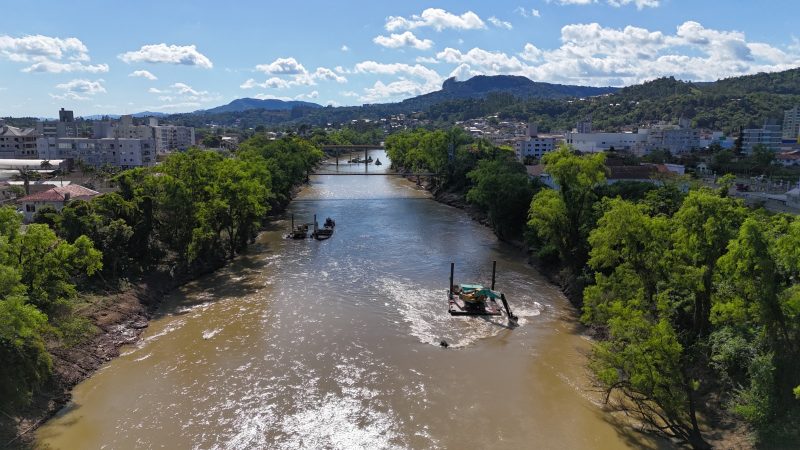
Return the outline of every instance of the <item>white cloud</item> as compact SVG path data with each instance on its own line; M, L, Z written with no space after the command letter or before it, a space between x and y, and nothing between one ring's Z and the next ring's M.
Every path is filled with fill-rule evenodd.
M304 74L308 72L303 65L297 62L296 58L291 57L287 58L278 58L274 61L268 64L260 64L255 67L257 71L263 72L267 74L282 75L289 75Z
M37 62L21 70L24 72L35 72L58 73L80 72L97 73L104 73L109 71L109 67L107 64L87 65L80 62L75 62L63 63L48 60Z
M364 88L365 94L360 97L361 101L369 103L389 100L390 99L411 97L425 93L426 91L422 84L409 80L400 80L385 84L379 80L370 88Z
M220 100L221 96L217 93L211 93L206 90L199 90L194 88L186 83L180 82L172 83L168 88L161 89L153 87L149 88L148 92L152 94L157 94L159 101L172 103L169 105L163 105L152 107L146 109L158 108L165 109L175 109L198 106L202 104Z
M439 73L431 69L419 64L411 65L400 63L380 63L373 61L363 61L355 65L355 72L360 73L366 73L386 75L407 75L416 77L424 80L426 84L435 86L433 90L437 89L443 80Z
M254 96L254 98L262 100L268 100L273 99L285 101L291 101L294 99L290 97L280 96L276 96L269 94L259 93Z
M277 73L273 71L279 71L297 73L293 77L286 79L278 77L272 77L262 82L258 82L254 79L248 79L239 86L243 89L252 89L257 87L275 89L284 89L296 86L315 86L317 80L330 81L335 81L338 83L347 83L347 78L326 67L318 67L313 73L309 73L306 69L293 58L280 59L280 58L273 63L265 65L261 65L263 69L269 73Z
M69 38L65 39L40 35L30 35L19 38L15 38L3 34L0 38L0 54L11 61L24 62L48 60L59 60L65 57L74 61L89 61L88 49L78 38Z
M150 72L146 70L136 70L127 76L132 77L138 77L145 78L149 80L153 81L158 79L155 75Z
M340 49L342 52L346 52L350 51L350 48L346 45L343 44Z
M407 31L401 34L392 33L389 37L381 35L374 38L373 42L379 45L390 48L411 47L421 50L426 50L432 47L434 41L427 39L418 39L411 31Z
M656 8L660 6L660 0L607 0L608 4L615 7L619 7L627 5L633 3L636 5L637 9L641 10L646 7Z
M472 67L478 67L482 69L484 74L490 75L512 73L520 72L524 66L515 56L509 56L501 52L491 52L478 48L474 48L465 53L449 47L435 55L438 59L446 63L459 64L466 64Z
M523 50L519 55L523 59L530 62L538 62L542 59L543 52L534 45L530 43L526 43Z
M517 56L475 48L465 53L449 47L435 55L441 62L456 65L451 74L462 79L479 74L504 74L523 75L535 80L584 85L629 85L664 76L674 76L678 78L697 81L709 81L732 76L786 70L800 65L800 48L794 50L790 45L782 49L762 42L749 42L742 32L709 29L696 22L688 21L678 26L673 34L630 26L620 29L604 27L596 23L565 25L561 31L561 45L554 49L542 49L529 42Z
M294 99L296 100L311 99L315 99L319 97L319 92L315 90L307 94L301 94L297 95Z
M420 56L415 59L416 63L433 64L438 64L440 61L434 57L424 57Z
M107 92L103 84L104 80L100 79L93 81L85 79L74 79L69 82L58 84L54 87L64 92L61 94L50 94L51 98L66 100L88 100L93 96L99 93L105 93Z
M385 29L388 31L394 31L404 29L411 29L423 27L430 27L438 31L450 28L463 30L480 29L486 28L485 24L478 15L471 11L468 11L460 15L453 14L442 9L436 8L427 8L419 15L412 15L409 19L399 16L389 16L386 20Z
M640 10L644 9L645 7L656 8L660 6L660 0L606 0L607 4L614 7L620 7L632 4L636 5L637 9ZM599 2L596 0L555 0L555 3L562 5L586 5ZM553 0L546 0L549 3Z
M503 21L494 16L492 16L487 19L490 23L496 27L511 30L513 27L511 23L507 21Z
M338 83L347 83L347 78L338 74L332 70L328 68L322 67L318 67L315 71L312 76L314 79L319 80L335 81Z
M387 83L377 80L371 88L365 88L361 100L365 102L372 102L416 95L434 91L440 89L443 78L438 72L419 64L412 65L400 63L380 63L373 61L364 61L356 64L354 71L360 73L396 76L400 79ZM417 79L413 80L406 77L412 77Z
M97 73L108 72L110 67L106 64L86 64L90 59L87 48L78 38L60 38L41 35L30 35L19 38L15 38L7 35L0 35L0 56L14 62L33 63L21 71L26 72L46 72L50 73L81 72ZM68 62L62 62L65 58Z
M118 55L121 60L127 63L136 63L140 62L155 63L163 63L196 66L209 69L213 67L212 62L204 55L197 50L195 45L182 46L161 44L144 45L138 51L131 51Z
M532 9L531 12L531 16L534 17L541 17L540 11L537 9Z

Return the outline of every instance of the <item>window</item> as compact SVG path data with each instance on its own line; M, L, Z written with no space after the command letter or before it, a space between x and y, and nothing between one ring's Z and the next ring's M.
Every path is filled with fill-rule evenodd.
M36 210L35 205L33 204L27 204L26 202L26 212L35 212Z

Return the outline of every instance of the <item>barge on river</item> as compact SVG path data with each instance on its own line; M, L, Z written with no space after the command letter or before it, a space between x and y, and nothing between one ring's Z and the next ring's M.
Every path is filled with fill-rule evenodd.
M324 240L330 238L333 234L335 226L335 221L329 217L326 220L322 228L319 229L315 214L314 219L314 230L312 233L312 237L318 240Z
M510 322L516 322L517 318L511 311L504 294L494 290L495 285L496 261L493 261L491 288L487 288L479 284L464 284L454 285L454 263L451 263L450 274L450 281L448 293L448 309L450 314L454 316L498 316L502 315L502 311L497 301L500 300Z

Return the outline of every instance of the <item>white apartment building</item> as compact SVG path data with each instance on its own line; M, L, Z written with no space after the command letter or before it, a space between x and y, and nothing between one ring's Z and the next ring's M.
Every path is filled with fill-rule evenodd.
M129 168L155 165L156 159L155 142L151 139L99 138L62 138L42 137L37 140L37 150L39 158L47 160L56 159L66 159L70 158L94 166L109 165L124 168Z
M553 136L536 136L518 140L514 143L517 158L521 161L528 157L532 157L540 160L545 154L555 150L557 143L557 137Z
M195 131L193 127L189 127L169 125L152 126L154 134L156 149L158 153L165 153L176 150L185 150L194 145L195 145Z
M148 118L148 124L134 125L132 116L128 115L122 115L118 124L112 124L109 130L110 134L95 137L109 137L131 139L154 139L157 153L162 154L177 150L185 150L195 144L195 131L193 127L188 127L169 125L158 125L158 120L155 118Z
M538 135L538 128L536 124L527 124L526 137L514 140L514 146L517 159L523 162L526 157L532 157L540 160L545 154L553 151L556 147L558 142L563 137L552 135Z
M0 159L37 159L38 155L36 145L36 134L33 128L22 129L10 126L0 123Z
M569 132L565 134L565 142L577 150L584 153L593 153L605 151L612 149L622 151L627 151L638 154L642 152L648 138L648 133L587 133Z
M650 151L658 149L667 150L673 154L678 154L687 153L700 147L700 135L698 130L686 127L662 126L656 126L649 129L640 129L639 133L647 133L647 142L645 151Z
M782 134L782 140L787 141L800 142L800 106L795 106L794 108L785 111Z

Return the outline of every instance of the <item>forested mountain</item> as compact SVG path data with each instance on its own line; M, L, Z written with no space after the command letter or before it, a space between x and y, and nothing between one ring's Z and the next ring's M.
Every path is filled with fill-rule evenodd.
M315 103L296 101L287 101L270 98L271 99L262 100L255 98L239 98L225 105L201 111L197 111L197 113L204 114L214 114L230 112L238 112L247 111L253 109L265 109L275 111L281 111L299 107L308 108L321 108L321 106Z
M464 81L457 81L454 77L446 80L443 84L441 90L404 100L400 104L419 110L443 101L457 99L485 98L489 93L508 93L522 99L535 98L552 98L585 97L593 96L616 92L619 88L607 87L590 87L536 82L522 76L499 75L495 76L484 76L480 75Z
M276 100L239 99L225 106L194 113L169 116L170 121L187 125L200 126L210 123L247 128L258 126L278 127L302 124L321 125L346 122L355 119L376 119L394 114L419 113L420 117L441 124L495 114L505 119L536 121L542 131L571 129L578 120L591 116L596 129L612 131L627 125L637 125L661 121L675 122L679 117L691 118L694 126L736 132L742 127L759 126L767 119L782 119L784 110L800 104L800 68L784 71L731 78L709 83L686 82L667 77L620 89L587 87L540 83L518 76L477 76L462 82L451 79L445 81L441 90L394 103L344 107L322 107L304 102L283 102ZM244 105L280 105L282 109L241 109Z

